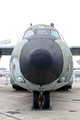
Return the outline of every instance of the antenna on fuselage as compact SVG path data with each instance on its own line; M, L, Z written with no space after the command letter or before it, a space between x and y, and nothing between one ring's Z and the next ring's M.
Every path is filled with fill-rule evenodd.
M53 23L51 23L51 25L53 28L55 24Z

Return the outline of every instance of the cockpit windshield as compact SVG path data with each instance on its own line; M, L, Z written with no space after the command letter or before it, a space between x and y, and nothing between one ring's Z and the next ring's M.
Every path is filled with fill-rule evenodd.
M57 31L55 31L51 30L50 32L52 36L59 38L60 38L60 37Z
M30 36L35 35L49 35L53 36L57 38L61 38L60 37L57 31L48 29L33 29L35 30L26 31L23 37L25 39Z
M26 31L23 37L23 38L27 38L26 37L34 35L34 33L31 29L31 31Z
M48 35L47 30L42 29L38 29L37 32L37 34L42 34L47 35L47 33Z

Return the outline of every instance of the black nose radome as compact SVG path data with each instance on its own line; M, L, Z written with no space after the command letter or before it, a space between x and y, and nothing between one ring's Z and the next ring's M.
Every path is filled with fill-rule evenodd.
M37 70L44 70L42 69L46 70L44 69L49 69L53 63L53 59L49 52L47 51L49 50L41 49L37 49L37 50L33 52L30 56L30 65L36 69Z
M39 40L32 40L28 42L23 46L20 57L20 68L23 76L29 81L35 84L37 84L42 85L47 84L54 81L55 80L59 77L62 71L63 67L63 57L62 52L59 46L55 41L49 40L43 40L45 39L41 40L41 39Z

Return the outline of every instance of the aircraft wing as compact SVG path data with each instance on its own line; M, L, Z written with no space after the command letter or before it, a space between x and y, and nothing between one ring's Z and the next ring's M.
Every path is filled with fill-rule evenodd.
M13 46L0 46L0 57L3 55L11 55L12 52L14 48Z
M0 55L11 55L12 52L14 48L14 46L0 46ZM73 46L69 47L72 54L73 55L80 55L80 46Z
M80 55L80 46L73 46L69 47L71 51L72 55Z

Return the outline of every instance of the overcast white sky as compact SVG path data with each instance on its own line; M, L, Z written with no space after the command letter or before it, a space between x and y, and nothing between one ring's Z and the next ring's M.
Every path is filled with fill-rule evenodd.
M30 22L34 23L33 24L33 25L36 24L41 23L50 25L51 22L53 22L58 31L62 34L66 41L69 46L80 46L80 1L78 0L0 0L0 41L3 40L7 39L11 39L12 43L9 45L15 45L16 43L19 39L23 32L30 26ZM8 67L9 63L9 60L10 56L8 57L2 56L0 63L0 67L5 67L10 68ZM79 57L77 58L78 60L79 58ZM76 57L75 60L76 61Z

